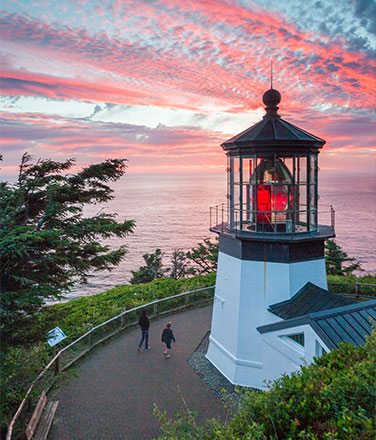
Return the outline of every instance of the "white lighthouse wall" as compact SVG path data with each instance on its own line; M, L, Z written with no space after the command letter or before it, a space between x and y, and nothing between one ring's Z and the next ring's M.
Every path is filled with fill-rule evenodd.
M302 287L309 281L314 283L321 287L326 288L326 277L324 260L315 260L297 263L278 263L242 260L219 252L218 265L210 340L207 357L232 383L242 385L262 388L265 375L263 371L264 358L263 339L257 328L262 325L282 320L267 310L270 305L289 299Z
M323 289L327 289L327 279L326 274L325 259L324 258L320 259L289 264L290 268L290 291L292 296L302 287L309 281L314 284Z

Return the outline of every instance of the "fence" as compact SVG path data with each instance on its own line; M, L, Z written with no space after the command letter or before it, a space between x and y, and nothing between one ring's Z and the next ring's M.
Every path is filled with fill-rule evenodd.
M127 310L116 316L94 327L77 339L59 351L36 378L32 383L26 393L18 409L9 425L6 440L16 439L22 437L32 410L35 405L36 401L43 390L47 391L53 385L60 373L67 369L78 360L96 346L123 330L138 323L139 314L141 310L146 310L150 317L155 317L174 312L194 305L198 305L212 300L214 293L214 286L208 287L186 292L165 298L156 300L150 303Z
M328 288L331 292L340 293L346 296L355 297L360 300L365 300L374 298L376 300L376 284L364 283L335 282L328 282Z

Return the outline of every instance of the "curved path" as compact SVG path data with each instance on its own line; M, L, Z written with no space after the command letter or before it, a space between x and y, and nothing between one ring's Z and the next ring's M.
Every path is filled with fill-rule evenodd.
M225 411L221 403L211 390L203 383L195 371L188 365L187 360L210 328L212 306L193 309L152 321L150 331L150 350L137 351L140 334L139 328L128 329L87 355L76 368L79 376L70 379L68 384L62 385L52 393L51 398L59 400L59 405L49 436L49 440L149 440L158 435L160 423L153 415L153 407L156 403L160 409L165 410L171 416L177 411L182 409L184 400L189 408L197 412L199 421L214 417L224 420ZM170 359L164 359L160 336L167 321L171 321L177 342L173 347L173 353Z

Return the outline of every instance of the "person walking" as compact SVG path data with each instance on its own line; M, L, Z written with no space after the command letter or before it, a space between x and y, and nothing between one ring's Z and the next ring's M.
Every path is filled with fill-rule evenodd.
M138 351L140 352L143 343L145 340L145 349L150 349L150 346L148 345L149 333L150 322L147 316L146 311L147 310L143 310L140 318L139 319L139 324L141 328L142 336L141 340L138 346Z
M165 344L164 354L165 358L170 358L171 356L168 352L168 350L171 350L171 346L172 340L175 344L175 339L171 326L171 322L167 323L166 328L163 330L161 339Z

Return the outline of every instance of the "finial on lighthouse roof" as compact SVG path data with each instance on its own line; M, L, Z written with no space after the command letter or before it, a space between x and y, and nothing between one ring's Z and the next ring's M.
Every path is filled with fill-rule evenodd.
M270 89L264 93L263 98L263 103L267 106L265 107L266 113L267 114L263 117L280 117L277 112L279 107L278 106L281 100L281 95L277 90L273 89L273 60L271 60L270 81Z

